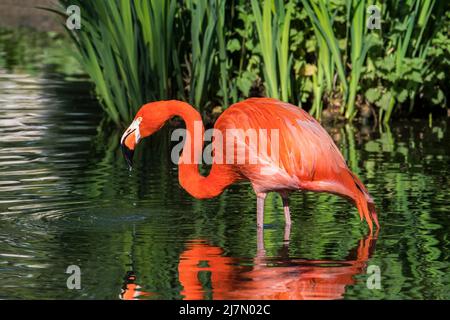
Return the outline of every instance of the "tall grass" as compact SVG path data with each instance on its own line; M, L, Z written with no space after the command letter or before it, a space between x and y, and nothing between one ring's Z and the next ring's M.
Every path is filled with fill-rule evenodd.
M302 0L302 3L311 21L317 42L317 47L318 51L316 64L317 72L313 74L313 97L314 95L313 105L310 111L316 118L320 119L323 108L323 94L330 96L334 89L333 80L335 76L336 66L341 70L340 74L343 81L343 86L346 87L346 80L344 76L342 64L336 38L332 26L332 22L324 3L317 4ZM332 46L337 54L332 55ZM337 60L333 59L334 56Z
M157 1L135 0L134 2L136 15L140 26L140 30L144 43L141 53L143 57L147 57L147 59L142 59L144 64L144 69L150 72L143 72L143 76L147 78L145 82L151 84L145 89L145 98L149 100L162 99L166 99L169 97L171 90L176 84L178 89L182 88L181 72L170 72L180 70L180 63L177 55L173 54L176 44L174 36L174 28L177 0L161 0ZM175 84L171 84L174 77Z
M225 5L227 0L219 0L217 8L218 10L217 15L218 13L216 28L217 33L218 49L218 53L220 69L220 95L222 98L222 106L229 106L229 95L231 95L229 88L230 87L229 80L228 64L229 62L227 55L226 40L226 27L225 23L226 9Z
M333 29L332 13L327 3L321 0L317 1L311 0L309 1L305 0L301 0L303 5L309 16L317 38L320 45L321 50L325 50L325 42L331 55L331 59L336 67L337 73L341 82L344 92L347 90L347 81L345 73L344 60L343 62L341 51L338 44L338 39ZM324 70L328 85L332 77L331 71L333 70L328 63L324 69Z
M214 44L216 32L217 14L217 1L213 0L186 0L187 7L191 14L191 55L192 59L191 72L191 77L189 99L192 104L199 106L203 105L204 92L207 91L211 83L211 78L213 74L213 69L216 50Z
M306 107L315 117L320 118L324 108L329 108L349 120L353 120L362 104L377 110L379 119L387 123L395 111L408 101L410 110L414 109L415 101L423 98L430 89L437 90L440 98L427 97L435 104L444 104L448 77L448 63L445 57L445 47L449 40L448 32L442 31L449 27L449 19L439 13L445 10L445 4L432 0L395 0L387 2L360 0L250 0L133 0L86 1L78 0L60 0L61 8L60 14L65 15L65 7L75 4L82 9L82 29L69 32L76 45L79 59L94 83L96 92L106 112L116 124L128 122L139 107L147 101L175 98L188 101L204 113L218 105L225 109L229 103L248 96L252 86L257 86L260 77L263 81L266 95ZM375 3L382 11L382 30L369 30L366 26L367 6Z
M348 30L344 37L346 48L339 48L339 38L333 26L333 13L329 3L320 0L316 1L306 0L301 0L311 20L317 40L319 52L318 59L318 74L315 86L316 88L324 75L326 86L321 85L319 89L314 92L315 104L312 110L316 117L320 117L322 100L322 96L325 91L329 95L337 89L333 87L332 80L337 76L340 82L340 91L342 98L340 111L348 119L352 119L355 115L355 105L356 95L358 91L359 80L362 72L367 52L374 43L373 38L367 33L365 12L366 8L366 1L362 0L345 0L347 25ZM345 57L345 52L349 52L349 57ZM349 61L351 68L345 67ZM350 39L347 38L350 33Z
M386 44L396 49L394 53L395 57L395 71L393 74L393 89L391 92L389 101L386 107L380 109L379 118L385 123L389 122L393 111L398 101L396 94L400 91L403 84L401 80L409 76L406 73L410 71L402 67L406 58L417 59L423 64L421 70L426 72L426 59L427 51L431 43L432 37L423 37L428 28L429 19L435 5L435 0L408 0L404 2L396 1L391 2L386 6L391 15L401 11L401 7L411 8L411 11L401 19L399 19L399 26L404 31L404 35L397 34ZM416 96L417 85L414 86L416 90L412 90L411 95ZM412 104L414 100L412 97Z
M285 5L283 0L264 0L261 11L260 1L252 0L251 3L257 31L261 53L264 62L263 71L267 87L268 95L274 98L281 99L285 101L289 100L291 96L290 78L292 63L292 55L289 51L290 24L293 7L292 2Z
M173 98L187 100L202 111L213 91L220 85L224 105L228 105L226 47L224 26L225 10L225 0L188 0L181 6L177 0L119 0L101 1L61 0L62 7L74 4L80 6L82 13L82 29L69 32L78 48L80 62L95 84L96 92L106 112L115 123L127 123L141 105L149 101ZM214 85L213 76L217 73L221 74L219 85Z
M438 12L434 10L435 22L431 27L429 23L435 6L435 0L412 0L404 1L394 0L385 4L377 3L379 8L383 9L382 15L385 19L382 23L382 31L370 30L366 27L368 2L364 0L348 0L337 2L331 2L319 0L301 0L313 27L318 49L317 73L313 77L314 104L310 111L317 117L321 115L323 97L338 92L341 96L341 102L340 113L350 120L356 116L356 104L358 95L364 100L364 91L361 82L364 72L368 70L367 59L368 55L373 48L380 45L385 48L384 52L378 51L379 57L372 55L372 61L377 60L377 64L382 68L389 56L394 55L394 70L385 70L381 73L374 72L371 78L365 78L378 86L371 93L377 97L379 109L379 119L384 122L388 122L396 105L404 103L407 98L413 104L428 69L426 57L435 34L439 27L444 27L439 21ZM339 8L345 6L346 24L345 33L335 23L335 18L345 11ZM331 79L339 79L339 87L331 86ZM387 80L379 82L375 77Z
M62 7L74 4L80 6L82 14L82 29L71 32L72 37L78 48L78 58L95 84L96 92L106 112L115 123L127 122L131 119L138 108L148 100L164 99L168 97L179 88L181 75L176 76L175 70L179 69L178 61L171 54L175 45L173 33L176 0L149 1L143 0L130 1L124 0L99 1L61 0Z
M351 67L348 94L346 103L341 110L341 112L345 112L345 117L348 119L352 119L355 115L355 105L356 97L359 87L359 83L365 62L365 60L367 53L376 42L376 41L371 33L370 35L366 26L366 17L365 13L367 5L365 0L347 0L347 10L350 23L349 25L351 37L350 47L350 57Z

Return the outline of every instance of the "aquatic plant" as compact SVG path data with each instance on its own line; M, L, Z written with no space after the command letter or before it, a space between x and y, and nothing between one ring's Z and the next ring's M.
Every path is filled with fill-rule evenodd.
M290 24L293 7L291 2L285 5L283 0L264 0L262 7L262 11L258 1L252 0L251 3L256 26L261 54L263 58L263 70L267 91L269 96L289 102L291 96L290 87L290 76L292 64L292 55L289 51L289 44Z
M417 103L445 106L447 101L449 65L449 14L445 3L432 0L391 1L385 4L378 1L354 0L266 0L262 2L238 0L192 0L181 2L174 0L99 1L93 2L60 0L59 13L66 17L65 8L69 5L79 5L82 13L82 29L68 31L76 45L79 60L94 83L96 93L105 111L116 124L128 122L137 109L145 102L163 99L178 99L190 102L199 110L208 114L218 105L222 110L232 103L252 95L266 95L296 104L309 110L317 118L321 118L324 108L330 109L333 114L352 120L363 107L372 109L381 121L388 122L392 115L418 110ZM368 5L375 5L380 10L381 30L367 28Z
M400 105L409 104L409 112L413 109L417 98L427 92L426 88L432 88L434 98L429 97L428 103L435 105L445 105L445 95L443 91L446 85L441 82L446 77L444 69L448 71L449 55L448 51L449 39L448 27L450 22L448 11L444 16L440 12L444 12L446 3L426 0L411 0L407 1L391 1L383 7L383 16L387 17L384 25L386 29L380 40L382 44L380 50L369 54L370 56L364 79L367 86L365 96L369 102L379 107L379 119L385 123L389 121L395 108L399 109ZM438 69L436 63L439 59L443 62Z

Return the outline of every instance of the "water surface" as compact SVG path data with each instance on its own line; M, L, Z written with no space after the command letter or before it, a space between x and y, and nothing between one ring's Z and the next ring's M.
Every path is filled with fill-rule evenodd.
M367 226L360 222L356 209L344 199L331 195L298 192L291 197L292 225L289 242L284 241L284 222L281 200L275 193L267 198L263 248L259 248L256 227L256 199L248 183L234 185L218 198L202 201L191 198L178 184L177 169L170 161L169 130L141 144L137 153L135 170L128 172L118 146L121 130L103 124L99 107L90 94L92 87L76 75L76 64L64 65L64 51L52 50L42 52L42 40L35 46L0 36L0 299L44 298L147 299L257 299L262 298L285 299L322 298L333 299L450 299L449 240L449 121L445 119L401 121L384 128L346 125L328 129L351 167L365 183L376 202L382 228L377 239L367 236ZM68 276L65 272L69 265L78 265L82 272L80 290L68 290L66 283ZM367 281L374 267L381 271L381 289L368 289ZM27 53L34 52L33 59Z

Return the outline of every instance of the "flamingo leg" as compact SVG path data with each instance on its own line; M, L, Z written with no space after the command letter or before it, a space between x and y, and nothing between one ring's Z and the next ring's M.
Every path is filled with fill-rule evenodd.
M283 207L285 219L284 242L288 242L290 238L291 221L289 205L288 198L287 196L282 196Z
M257 258L260 257L264 257L265 253L264 238L264 229L258 227L257 230Z

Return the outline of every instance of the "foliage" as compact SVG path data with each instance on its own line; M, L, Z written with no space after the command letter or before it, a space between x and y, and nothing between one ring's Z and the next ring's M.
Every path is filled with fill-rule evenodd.
M263 4L263 9L261 10L259 1L253 0L251 2L257 30L261 53L264 62L263 69L269 96L286 101L290 99L290 72L292 64L292 55L289 51L289 40L290 24L293 8L291 3L284 5L283 0L265 0ZM272 10L275 12L272 18Z
M395 107L399 105L409 104L409 111L412 111L418 96L426 99L426 103L445 106L445 99L443 91L446 85L444 79L446 73L448 76L449 38L449 13L439 18L440 14L444 8L444 2L411 0L405 2L393 1L386 4L384 16L391 18L385 22L387 35L379 39L381 45L378 51L370 52L364 80L366 88L365 95L369 102L379 107L379 119L388 122ZM432 93L431 98L428 93Z
M96 91L106 111L116 123L127 122L143 103L154 100L175 98L188 101L204 113L218 106L224 109L230 104L253 95L265 95L281 99L306 108L317 118L321 118L324 107L349 120L353 119L361 108L368 106L376 111L380 120L388 122L393 113L402 114L418 110L417 105L446 105L448 88L449 46L449 15L445 1L425 0L390 1L386 3L366 0L266 0L262 1L226 0L190 0L182 2L174 0L99 1L95 2L60 0L61 5L78 4L83 12L82 29L70 32L78 47L82 64L96 85ZM381 9L381 30L369 30L366 25L369 14L367 10L369 5L375 5Z

